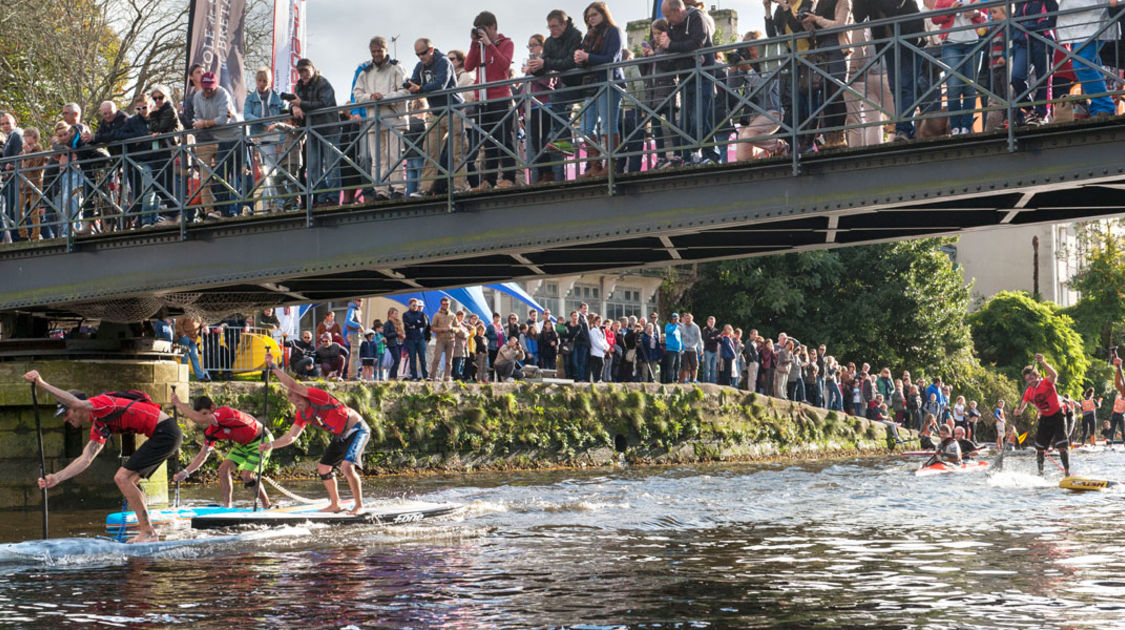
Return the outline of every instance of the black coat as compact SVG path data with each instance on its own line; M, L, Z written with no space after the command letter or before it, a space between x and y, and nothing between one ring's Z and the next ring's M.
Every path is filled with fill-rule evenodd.
M544 63L543 68L535 76L542 76L549 72L565 73L578 68L573 59L575 51L581 47L583 35L574 25L572 20L568 17L567 26L562 35L557 39L548 36L544 43L542 56ZM574 76L562 76L559 80L563 86L576 86L581 84L581 73L574 73Z

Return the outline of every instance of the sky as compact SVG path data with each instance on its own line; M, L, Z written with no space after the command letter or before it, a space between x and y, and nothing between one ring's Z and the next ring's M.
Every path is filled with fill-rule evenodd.
M347 101L356 67L370 58L367 47L370 37L381 35L389 40L397 36L397 58L410 73L417 61L412 49L414 41L421 37L431 37L439 50L466 49L470 42L469 33L474 18L481 10L489 10L496 14L500 32L513 39L516 45L517 58L515 64L517 71L526 55L526 39L534 33L546 34L546 14L557 7L572 16L581 16L588 2L561 0L507 0L503 2L438 0L415 0L363 2L358 0L308 0L307 33L307 55L332 84L341 103ZM760 0L708 0L707 6L738 11L740 31L763 28L763 9ZM623 29L627 22L650 17L652 0L608 0L608 6L616 21ZM584 31L580 17L574 21Z

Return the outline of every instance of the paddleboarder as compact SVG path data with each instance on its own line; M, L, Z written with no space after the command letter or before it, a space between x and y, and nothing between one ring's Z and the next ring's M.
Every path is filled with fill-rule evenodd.
M1037 453L1038 474L1043 475L1046 451L1053 446L1058 452L1065 476L1070 476L1068 427L1056 388L1057 373L1046 361L1042 354L1035 354L1036 365L1026 366L1021 372L1028 388L1014 414L1017 418L1030 402L1035 405L1039 413L1039 419L1035 445ZM1042 369L1046 376L1041 376L1036 366Z
M1122 434L1122 439L1125 440L1125 376L1122 371L1122 359L1115 356L1113 360L1113 364L1115 368L1115 374L1114 385L1117 393L1115 398L1111 416L1109 440L1114 440L1119 428Z
M141 433L148 438L115 473L114 481L135 513L138 521L138 534L129 541L133 543L157 541L158 537L150 522L145 496L139 485L141 479L149 477L162 464L177 453L182 440L182 434L175 420L163 412L158 405L147 400L123 397L120 392L109 392L89 398L84 392L76 390L66 391L47 383L36 370L25 373L24 378L52 396L59 402L55 415L77 429L87 423L91 423L90 438L80 456L60 471L38 479L39 488L50 488L83 472L101 451L108 437L113 434Z
M358 471L363 465L362 457L368 441L370 432L368 426L360 414L342 403L325 391L302 385L275 365L271 354L267 352L265 360L267 366L286 389L287 398L296 408L294 423L290 430L275 441L259 444L260 451L285 447L294 442L302 433L306 425L310 423L333 434L332 440L326 449L318 465L318 473L328 493L331 504L321 511L338 512L344 510L340 504L337 484L333 470L338 466L347 480L354 499L352 514L359 514L363 509L362 486Z
M231 473L236 470L247 489L256 489L263 507L269 509L270 502L264 488L257 478L256 473L260 465L268 461L270 450L260 451L259 445L273 441L273 437L266 427L249 414L226 406L216 407L208 396L198 396L190 407L178 398L173 391L171 399L173 405L187 418L201 427L205 427L203 447L187 466L173 477L174 481L183 481L205 463L217 442L223 440L233 442L234 446L228 453L220 465L218 471L223 507L230 507L233 493Z

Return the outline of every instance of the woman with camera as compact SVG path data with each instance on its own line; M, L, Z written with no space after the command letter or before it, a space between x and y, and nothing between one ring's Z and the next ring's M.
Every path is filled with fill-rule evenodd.
M583 107L582 133L585 139L588 162L583 178L603 176L614 167L613 160L599 161L600 152L595 140L600 127L602 146L610 153L619 142L618 111L621 97L619 92L606 83L605 89L596 89L586 97ZM600 1L591 3L583 13L588 30L579 49L574 54L575 63L580 67L588 70L600 66L621 62L623 35L613 19L606 4ZM587 82L597 85L604 82L608 75L603 69L590 73ZM614 82L622 82L624 78L621 68L614 68L610 76Z

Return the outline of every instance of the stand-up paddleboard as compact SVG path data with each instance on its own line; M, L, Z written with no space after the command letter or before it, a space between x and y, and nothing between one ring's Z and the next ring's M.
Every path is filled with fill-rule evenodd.
M278 526L320 523L336 525L345 524L408 524L453 513L459 506L453 504L412 501L392 501L369 504L358 514L350 514L351 502L347 501L340 503L346 510L339 512L325 512L319 511L328 506L328 501L312 505L303 505L257 512L246 510L201 514L191 518L191 526L196 529L210 529L243 526Z
M196 516L200 515L234 511L250 511L244 508L230 508L217 505L207 505L205 506L183 506L149 510L150 521L154 527L165 526L178 522L186 523ZM131 536L136 533L138 525L136 514L132 511L109 513L106 518L106 534L114 537Z
M960 465L938 462L921 468L915 471L915 476L925 476L950 473L962 473L980 471L986 470L991 464L986 461L973 460L964 462Z
M1100 491L1112 486L1120 485L1120 482L1105 480L1092 479L1074 476L1067 476L1062 479L1059 484L1060 488L1077 491Z

